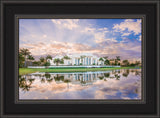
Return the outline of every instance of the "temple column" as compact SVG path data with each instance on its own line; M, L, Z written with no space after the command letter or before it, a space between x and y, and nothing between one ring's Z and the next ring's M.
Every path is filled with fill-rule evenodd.
M86 57L86 65L88 65L88 57Z
M92 61L93 58L91 56L91 66L93 62Z
M87 65L89 65L89 58L87 56Z

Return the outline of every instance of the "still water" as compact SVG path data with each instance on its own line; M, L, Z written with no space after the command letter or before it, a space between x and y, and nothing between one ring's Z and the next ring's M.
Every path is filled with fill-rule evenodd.
M26 75L20 76L19 79L19 99L72 99L106 99L110 100L115 99L141 99L141 69L131 69L127 70L119 70L105 71L87 72L65 73L34 73Z

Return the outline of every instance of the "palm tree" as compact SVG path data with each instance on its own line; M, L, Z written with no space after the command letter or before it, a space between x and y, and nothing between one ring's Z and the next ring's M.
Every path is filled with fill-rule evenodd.
M64 60L62 59L57 58L55 59L54 60L54 64L55 62L57 67L59 63L62 64L64 63Z
M71 58L66 55L61 59L70 60ZM70 63L69 61L68 64Z
M26 59L30 60L34 60L35 59L32 55L28 55L28 58Z
M44 63L45 59L44 57L40 57L39 59L41 63Z
M41 62L39 61L35 61L34 60L33 65L40 66Z
M108 56L104 57L103 58L105 59L104 64L109 65L110 63L109 59L108 61Z
M66 55L62 58L67 60L71 59L71 58Z
M102 58L102 57L98 60L102 62L105 60ZM102 63L101 62L101 64L102 64Z
M141 61L136 61L135 64L137 66L139 66L140 62Z
M19 67L23 67L23 63L25 60L24 56L20 53L19 53L18 57L19 55Z
M24 55L25 61L25 66L26 68L26 63L27 59L26 61L28 55L32 54L31 53L28 49L22 48L24 49L20 49L20 54Z
M27 59L31 61L35 60L35 59L32 55L28 55Z
M126 66L130 65L129 64L129 61L127 60L123 60L123 64Z
M80 58L83 65L83 59L87 56L84 55L82 56L80 56Z
M46 58L46 62L48 59L52 60L52 56L51 55L47 55Z
M120 56L116 56L116 60L120 61Z
M116 56L115 63L117 66L118 62L119 60L120 62L120 56Z

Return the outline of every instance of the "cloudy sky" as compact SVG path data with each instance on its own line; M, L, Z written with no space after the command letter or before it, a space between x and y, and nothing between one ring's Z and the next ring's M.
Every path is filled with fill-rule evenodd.
M121 59L141 59L141 19L19 19L19 48L27 48L31 51L32 55L36 57L44 56L48 54L52 55L53 57L57 55L63 55L77 53L91 53L100 56L109 56L109 58L113 58L116 56L121 56Z

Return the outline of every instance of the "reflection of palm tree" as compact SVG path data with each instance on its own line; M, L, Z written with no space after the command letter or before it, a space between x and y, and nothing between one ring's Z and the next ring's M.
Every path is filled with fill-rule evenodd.
M128 74L126 73L121 74L125 77L128 77Z
M19 88L22 88L23 91L29 91L31 87L32 84L35 79L28 79L28 82L26 80L25 78L19 78ZM28 82L29 82L29 83Z
M51 83L53 79L52 79L50 74L49 73L45 73L46 81L50 83L50 81Z
M127 71L122 74L124 77L128 77L129 73L129 70L125 70Z
M130 72L128 68L126 71L129 75L129 71Z
M45 83L45 79L43 78L41 78L41 83Z
M82 80L81 81L80 80L81 84L86 84L86 82Z
M35 79L34 79L30 78L32 79L28 79L31 84L32 84Z
M141 71L140 73L137 69L135 72L135 74L137 77L138 79L141 75Z
M115 74L116 81L117 80L119 80L120 76L121 75Z
M52 76L48 73L45 73L45 76L47 79L51 77Z
M63 81L65 82L63 83L67 83L68 89L69 87L69 82L72 82L68 79L67 79Z
M115 77L111 76L110 79L113 79Z
M30 85L24 85L23 89L21 90L25 91L29 91L31 87Z
M99 79L102 80L103 80L104 76L100 76Z
M49 83L53 81L53 79L51 78L46 78L47 82L49 82Z
M108 77L109 79L110 73L104 73L104 75L107 79Z
M64 81L64 76L59 76L59 75L58 73L56 77L54 77L55 81L61 81L59 80Z
M22 88L23 88L26 83L26 82L25 78L19 78L19 87Z
M140 76L140 72L136 70L135 73L136 76Z
M116 70L114 70L113 69L112 74L116 74Z

